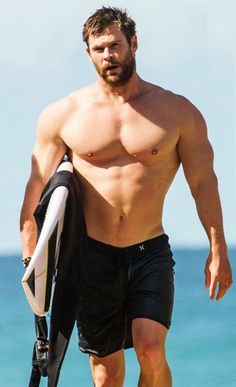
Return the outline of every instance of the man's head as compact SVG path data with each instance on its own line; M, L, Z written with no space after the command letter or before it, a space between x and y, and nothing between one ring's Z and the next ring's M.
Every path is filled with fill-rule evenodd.
M126 84L134 72L135 68L135 52L137 48L137 39L135 33L135 22L128 16L126 12L117 8L103 7L95 12L86 22L84 25L83 34L83 38L87 45L87 51L98 73L106 83L113 87L117 87Z
M136 33L136 27L135 23L128 15L126 11L118 8L112 7L103 7L97 10L94 14L89 17L85 23L83 29L83 39L86 43L89 48L89 35L100 35L105 28L110 26L116 23L120 30L125 36L129 45L131 44L131 39Z

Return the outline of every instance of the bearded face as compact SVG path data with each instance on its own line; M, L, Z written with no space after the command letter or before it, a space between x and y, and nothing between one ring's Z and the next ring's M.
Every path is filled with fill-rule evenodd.
M137 41L136 36L131 37L129 42L126 37L117 24L117 22L105 28L100 34L91 34L89 38L87 51L100 77L111 87L117 87L125 85L129 80L135 71L136 69L135 53L137 48Z
M136 66L135 59L130 49L129 48L123 60L117 60L110 58L109 62L104 63L100 67L98 64L94 63L96 69L98 73L109 86L115 87L122 86L126 84L131 77L134 71Z

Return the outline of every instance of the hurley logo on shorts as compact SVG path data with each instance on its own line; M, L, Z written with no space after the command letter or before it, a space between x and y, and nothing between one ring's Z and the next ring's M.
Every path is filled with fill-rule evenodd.
M144 245L139 245L140 252L141 250L142 252L145 248Z

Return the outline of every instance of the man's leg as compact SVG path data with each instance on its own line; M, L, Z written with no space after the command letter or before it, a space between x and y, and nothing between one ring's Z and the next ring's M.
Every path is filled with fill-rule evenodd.
M140 366L141 372L138 387L172 387L172 380L170 370L167 363L165 353L165 343L168 330L161 324L152 320L141 318L137 318L133 320L132 327L132 333L134 346Z
M98 357L94 355L90 355L90 362L92 373L94 384L95 387L121 387L124 385L125 371L124 350L120 350L110 355L103 357Z

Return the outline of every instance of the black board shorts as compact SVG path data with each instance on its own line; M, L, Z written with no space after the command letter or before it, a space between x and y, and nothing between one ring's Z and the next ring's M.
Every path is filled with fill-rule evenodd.
M133 346L131 331L132 320L136 318L147 318L159 322L168 329L171 323L174 293L174 268L175 264L166 233L152 239L124 248L119 248L88 238L88 256L85 263L88 280L81 297L78 309L77 323L79 338L79 347L81 351L103 357L113 353L123 348L129 348Z

